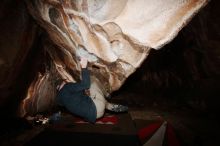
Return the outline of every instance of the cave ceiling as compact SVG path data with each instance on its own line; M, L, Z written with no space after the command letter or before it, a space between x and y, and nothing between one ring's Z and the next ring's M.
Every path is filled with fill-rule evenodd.
M45 109L51 101L47 97L52 95L54 98L55 94L47 93L56 87L51 85L52 81L60 79L66 79L71 82L76 82L80 77L80 73L81 69L79 63L78 57L86 57L89 62L89 68L93 77L100 82L100 87L102 91L109 94L119 89L125 81L136 69L140 67L142 63L147 57L151 49L160 49L175 38L178 33L192 18L199 10L207 4L208 0L120 0L31 0L26 0L26 4L28 11L34 19L43 29L48 35L48 39L45 40L42 46L50 57L50 61L44 64L50 66L45 73L39 73L35 80L31 83L24 101L23 102L23 108L27 110L36 99L40 105L36 107Z
M139 67L148 54L151 48L158 49L172 40L182 28L191 18L207 1L205 0L161 0L157 1L147 0L91 0L78 0L80 1L68 0L61 1L55 0L36 0L32 1L27 1L27 5L31 14L41 26L45 29L53 43L59 47L65 60L61 60L54 50L47 49L57 69L62 77L74 81L74 77L70 75L66 70L60 69L67 67L73 70L80 70L77 59L77 56L83 56L87 57L91 65L97 66L100 70L100 75L104 76L106 85L110 92L117 90L123 83L125 79Z

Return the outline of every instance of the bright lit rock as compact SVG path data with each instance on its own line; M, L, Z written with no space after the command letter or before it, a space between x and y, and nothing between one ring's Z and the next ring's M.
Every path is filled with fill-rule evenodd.
M45 49L51 57L55 70L50 70L49 74L57 72L60 78L75 82L79 77L80 67L77 59L80 55L89 59L89 67L93 76L103 84L103 92L108 94L119 89L129 75L133 73L141 64L147 56L151 48L159 49L164 45L170 42L195 14L201 8L206 4L208 0L61 0L26 0L27 5L30 13L35 19L45 30L49 35L52 44L58 45L59 51L57 51L49 44L45 44ZM41 90L33 89L33 85L36 87L47 84L36 81L39 85L32 84L29 89L36 92L28 92L28 98L33 97L39 98ZM23 106L24 110L28 112L28 106ZM47 98L46 94L42 94L46 96L41 98ZM39 80L45 79L42 76Z

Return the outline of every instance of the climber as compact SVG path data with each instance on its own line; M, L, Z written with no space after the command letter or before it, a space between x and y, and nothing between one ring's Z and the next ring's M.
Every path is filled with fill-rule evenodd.
M103 116L106 108L107 109L116 112L124 112L128 110L128 108L127 107L122 105L114 104L107 102L103 94L100 94L103 92L100 92L98 87L97 86L96 82L92 82L92 85L91 83L90 76L90 72L87 68L87 64L88 62L86 58L81 58L80 60L80 64L82 68L82 79L81 81L77 83L69 82L68 83L64 81L59 87L59 91L57 95L57 101L59 105L63 106L72 113L81 117L88 121L88 122L95 123L96 119L97 119Z

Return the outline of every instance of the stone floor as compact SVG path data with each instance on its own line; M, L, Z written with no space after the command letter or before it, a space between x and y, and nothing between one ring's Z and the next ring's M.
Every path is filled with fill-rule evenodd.
M133 119L142 119L149 120L162 119L168 121L174 128L178 137L183 145L186 146L218 146L219 144L218 140L219 138L219 133L220 127L218 121L208 118L204 118L203 116L193 113L194 112L178 109L171 109L150 108L146 109L135 109L131 111L130 112L131 115Z
M220 127L220 122L218 118L215 114L209 112L201 111L188 107L189 106L179 104L174 102L172 103L168 101L162 100L149 100L140 96L136 94L131 94L125 93L124 96L120 96L116 98L119 103L122 98L124 102L128 104L130 108L130 114L133 119L137 119L152 120L162 119L167 121L172 124L175 130L177 135L181 142L183 146L219 146L219 141L218 143ZM123 97L129 97L126 99Z
M138 95L131 94L122 96L128 96L128 100L120 100L123 98L118 97L112 100L115 102L127 104L129 107L129 113L134 121L135 119L150 120L156 120L160 119L165 120L172 124L177 135L181 142L182 146L219 146L218 138L220 129L219 122L215 116L210 113L206 113L194 110L186 107L169 104L160 104L154 101L144 100L141 98L137 97ZM0 145L4 146L11 145L21 146L22 145L34 137L45 129L49 125L45 124L46 125L36 125L31 128L24 129L18 132L14 129L15 132L10 132L0 135Z

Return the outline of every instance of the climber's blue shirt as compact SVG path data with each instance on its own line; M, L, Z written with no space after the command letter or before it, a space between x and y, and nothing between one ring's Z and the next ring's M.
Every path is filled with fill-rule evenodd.
M58 104L62 105L63 106L68 110L74 114L78 115L78 116L82 117L88 121L94 123L96 120L96 108L94 103L90 97L86 95L85 96L84 90L90 88L90 77L89 70L85 69L82 69L82 78L81 82L77 83L66 83L62 89L58 92L57 99Z

